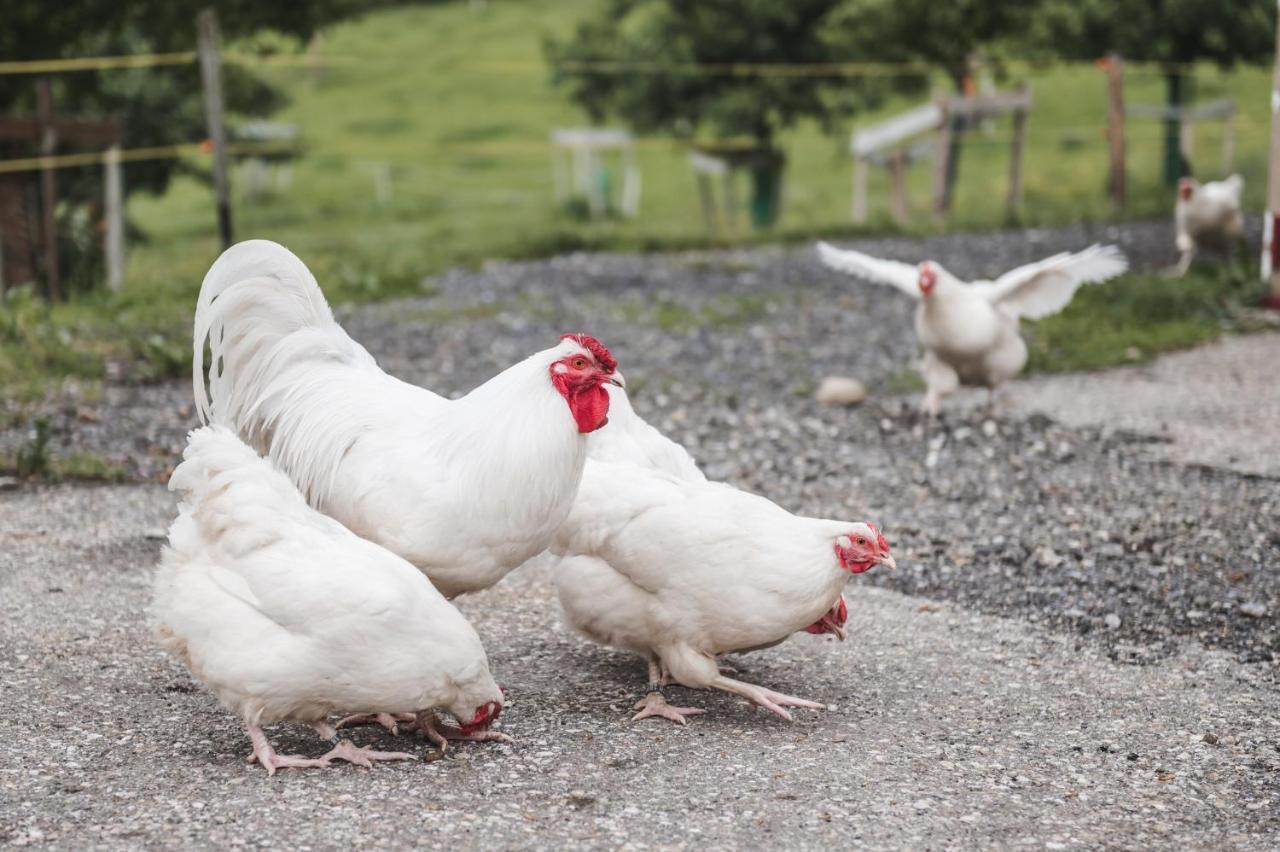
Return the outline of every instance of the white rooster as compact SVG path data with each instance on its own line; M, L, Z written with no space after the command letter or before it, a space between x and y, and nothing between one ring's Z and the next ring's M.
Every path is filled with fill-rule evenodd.
M271 774L281 767L320 767L339 759L370 767L373 761L416 759L411 753L370 751L338 737L326 716L340 710L413 713L424 734L443 746L445 739L507 739L488 727L502 710L503 696L490 674L484 650L473 627L412 565L309 507L290 480L223 427L196 429L169 486L183 497L155 578L152 616L158 640L244 722L253 745L252 757ZM332 748L320 758L276 754L260 726L280 721L307 722ZM441 726L432 708L444 708L460 720L460 727Z
M636 416L622 391L611 391L614 415L610 429L592 437L591 454L573 510L557 535L551 551L560 558L552 573L568 623L595 642L636 652L649 662L649 690L634 718L663 717L682 724L702 709L668 705L661 687L670 680L691 688L714 688L736 694L789 720L788 706L820 709L823 705L726 677L717 664L718 656L770 646L801 630L843 634L843 588L849 577L879 564L894 567L887 540L871 525L794 516L762 497L706 480L683 449Z
M1202 248L1226 249L1243 236L1243 218L1241 208L1243 178L1236 173L1221 181L1213 181L1202 184L1193 178L1185 177L1179 180L1175 208L1176 246L1181 256L1175 271L1177 275L1185 275L1196 253Z
M229 424L291 477L314 507L412 562L448 597L490 586L545 547L572 505L586 455L586 434L606 424L609 396L602 385L623 383L614 358L599 340L584 334L564 335L558 345L519 362L455 401L389 376L336 322L312 274L299 259L283 247L267 241L248 241L229 248L213 265L203 283L195 316L193 386L201 419ZM204 350L207 341L210 351L208 391L205 386Z
M986 387L992 391L1019 373L1027 362L1028 350L1018 328L1020 318L1038 319L1061 311L1071 300L1080 284L1103 282L1127 271L1126 257L1114 246L1093 246L1076 253L1063 253L1011 270L994 281L962 282L933 260L916 265L876 258L856 251L838 249L826 243L818 243L818 254L825 265L874 283L891 285L918 302L914 321L917 337L924 353L920 370L927 386L923 409L931 416L937 416L943 398L962 384Z

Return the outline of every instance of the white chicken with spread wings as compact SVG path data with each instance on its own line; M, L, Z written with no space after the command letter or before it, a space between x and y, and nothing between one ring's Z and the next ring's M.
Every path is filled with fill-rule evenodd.
M603 385L622 382L615 359L597 339L584 334L564 335L557 345L527 358L454 401L385 374L370 354L337 324L314 277L299 259L283 247L267 241L248 241L229 248L209 270L201 288L195 319L193 385L200 418L228 424L290 476L312 506L413 563L448 597L488 587L546 547L572 505L586 457L586 435L607 423L609 397ZM207 343L210 354L207 390L203 354Z
M1011 270L993 281L962 282L933 260L916 265L878 258L819 242L819 255L825 265L870 282L892 286L916 301L915 330L924 353L920 371L927 385L923 408L932 416L937 416L943 398L963 384L996 389L1023 370L1029 353L1019 330L1019 319L1038 319L1058 312L1068 305L1081 284L1104 282L1127 271L1125 256L1115 246L1093 246L1077 253L1063 253Z
M169 483L183 498L154 582L152 617L158 642L242 720L253 743L252 757L272 775L281 767L321 767L339 759L370 767L373 761L415 759L411 753L371 751L340 738L326 717L337 710L405 714L442 747L446 739L507 739L488 728L503 706L503 695L491 676L482 644L471 624L411 564L309 507L290 480L223 427L205 427L192 433L183 459ZM281 721L305 722L330 743L330 750L319 758L276 754L260 726ZM448 710L462 723L457 728L439 723L433 708Z
M843 633L844 604L842 590L849 577L878 565L895 566L886 540L871 524L800 517L759 496L705 479L685 450L636 416L622 391L613 389L612 426L591 439L591 454L573 510L557 534L551 550L560 559L551 571L567 621L594 642L636 652L649 663L649 693L636 706L636 720L653 715L681 723L702 709L668 705L661 687L671 681L692 688L713 688L736 694L789 720L788 707L823 708L821 704L733 679L723 674L716 660L722 655L768 647L800 631Z

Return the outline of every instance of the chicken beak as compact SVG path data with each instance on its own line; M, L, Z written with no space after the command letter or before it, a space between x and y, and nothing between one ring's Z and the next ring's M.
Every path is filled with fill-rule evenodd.
M896 570L897 567L896 562L890 553L885 553L881 555L878 564L891 571Z
M620 388L625 389L626 386L623 374L619 371L615 371L607 380L608 382Z

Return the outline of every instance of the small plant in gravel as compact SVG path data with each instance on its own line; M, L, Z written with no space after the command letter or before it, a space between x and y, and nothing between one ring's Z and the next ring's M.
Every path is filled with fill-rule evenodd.
M128 475L124 468L94 453L82 452L65 455L59 455L51 451L52 430L46 418L38 418L33 422L29 440L16 451L11 459L0 458L0 473L8 473L24 480L51 483L76 481L120 482L128 479Z
M16 452L13 469L20 478L44 478L50 471L51 467L48 447L50 439L50 433L48 421L42 418L35 421L29 442Z

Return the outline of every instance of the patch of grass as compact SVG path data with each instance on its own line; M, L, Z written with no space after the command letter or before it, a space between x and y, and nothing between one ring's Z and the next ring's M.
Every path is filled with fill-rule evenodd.
M47 419L38 419L33 424L32 437L10 458L0 458L0 473L12 475L24 480L51 483L74 481L121 482L128 478L127 471L96 454L83 452L61 455L52 452L50 448L51 434Z
M762 294L719 295L700 306L693 306L668 298L623 302L617 306L624 319L631 323L651 325L673 334L684 334L698 327L724 331L737 330L764 316L772 299Z
M1067 309L1058 314L1023 326L1029 348L1028 371L1053 372L1094 369L1126 363L1149 360L1159 353L1200 344L1238 326L1239 305L1256 303L1262 296L1262 284L1227 267L1203 268L1179 280L1158 275L1129 275L1115 281L1080 289Z
M883 393L891 395L905 394L922 392L925 388L925 382L915 367L907 367L903 366L890 374L882 381L881 388Z

